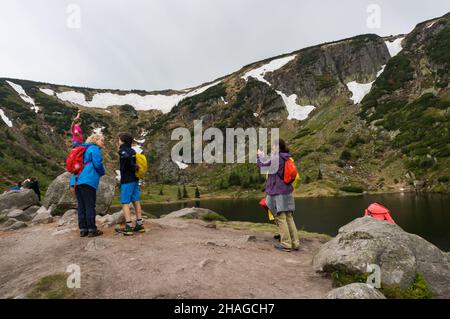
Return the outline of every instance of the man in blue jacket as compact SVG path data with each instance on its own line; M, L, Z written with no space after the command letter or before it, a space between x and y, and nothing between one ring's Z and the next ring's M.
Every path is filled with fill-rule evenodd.
M95 221L96 213L95 209L96 203L96 194L101 176L105 175L105 169L103 164L101 150L104 146L104 137L100 134L92 134L82 146L86 147L84 155L84 163L85 165L82 171L79 175L73 175L70 182L70 187L75 187L75 191L78 204L78 221L81 237L93 237L102 235L104 233L97 229Z

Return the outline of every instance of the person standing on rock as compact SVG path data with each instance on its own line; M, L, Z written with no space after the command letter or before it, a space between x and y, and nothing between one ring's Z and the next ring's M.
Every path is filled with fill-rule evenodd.
M40 190L39 183L36 177L32 177L24 181L24 185L25 183L27 184L27 188L32 189L36 194L38 197L40 203L41 199L41 194Z
M143 225L142 212L140 201L140 192L139 179L136 175L138 168L136 161L136 151L132 149L133 138L131 134L127 133L120 133L118 139L120 163L120 198L126 223L125 228L120 230L124 235L129 236L134 234L134 232L145 232L145 229ZM131 202L133 204L136 214L136 222L135 227L132 226L130 206Z
M101 176L105 175L105 169L103 163L101 150L104 146L104 136L101 134L92 134L82 146L86 147L83 161L85 165L83 169L79 175L73 175L70 181L70 186L75 188L75 192L78 204L77 208L78 212L78 221L81 238L86 236L93 237L99 236L103 234L103 232L97 229L95 220L96 214L95 208L96 206L96 194L98 189Z
M72 143L72 147L74 148L83 144L83 134L81 126L81 119L80 114L81 116L81 111L79 110L77 115L73 121L71 125Z
M285 163L291 156L284 140L280 140L272 145L272 156L266 160L262 151L258 149L257 164L258 168L271 166L272 161L278 162L278 168L276 172L271 175L269 172L265 188L266 198L266 205L275 216L275 220L280 232L280 243L275 245L275 248L279 250L289 252L292 250L298 250L300 245L297 229L293 217L293 213L295 210L295 202L292 194L294 189L292 184L286 184L283 179Z

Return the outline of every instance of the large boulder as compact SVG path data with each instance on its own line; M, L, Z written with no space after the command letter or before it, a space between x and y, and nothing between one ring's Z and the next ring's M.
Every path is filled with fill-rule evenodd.
M36 216L32 219L32 223L35 224L46 224L51 223L53 222L53 218L51 214L51 207L48 211L43 205L37 212Z
M9 218L13 218L19 221L26 222L31 221L32 219L32 217L20 209L14 209L10 211L7 216Z
M52 205L56 205L55 212L61 212L77 208L77 201L73 189L69 189L69 185L72 174L67 172L65 172L57 177L49 186L44 199L43 204L47 208ZM97 192L96 210L97 214L105 215L108 211L112 202L115 190L115 178L108 176L103 176L100 180L99 188Z
M125 218L122 209L121 211L114 213L110 215L106 215L103 221L103 222L109 226L117 225L125 222Z
M190 207L192 208L184 208L180 210L172 212L164 216L163 218L179 218L198 219L202 219L207 216L211 214L217 214L211 210L202 208L194 207Z
M34 205L30 207L25 210L24 209L24 213L30 217L31 219L35 217L37 213L37 212L40 208L40 206Z
M65 226L73 224L76 222L77 222L77 210L73 209L71 209L64 213L64 214L60 219L58 222L58 226Z
M19 221L14 218L10 218L6 220L2 225L3 229L6 229Z
M417 273L421 273L427 282L435 297L450 297L450 259L439 249L419 236L405 232L398 226L385 221L381 221L368 217L363 217L355 220L339 229L338 235L333 239L322 246L313 260L313 268L319 272L332 273L336 271L357 275L366 273L368 265L376 264L381 268L381 282L387 285L397 285L402 289L408 288L414 281Z
M18 191L10 191L1 195L0 196L0 212L6 210L15 209L19 209L23 210L31 206L36 205L39 203L38 197L34 191L30 189L25 189Z
M367 284L361 283L353 283L348 285L334 289L328 293L325 297L325 299L387 299L381 292Z
M21 221L17 221L15 222L4 230L15 230L20 229L28 226L27 225L25 222Z

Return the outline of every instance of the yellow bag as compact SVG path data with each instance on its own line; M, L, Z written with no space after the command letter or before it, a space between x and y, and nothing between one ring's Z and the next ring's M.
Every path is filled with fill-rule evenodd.
M300 184L300 177L298 173L298 169L297 172L296 176L294 180L291 184L295 190ZM288 158L293 162L295 163L294 159L292 157Z
M137 178L138 177L141 181L145 176L145 173L146 175L148 169L146 156L142 154L138 153L136 153L136 164L138 167L138 169L135 174Z

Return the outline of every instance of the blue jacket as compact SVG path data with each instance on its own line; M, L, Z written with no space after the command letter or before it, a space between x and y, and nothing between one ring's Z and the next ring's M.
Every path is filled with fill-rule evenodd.
M101 151L99 147L95 144L89 143L83 143L82 146L88 147L84 154L84 164L88 163L83 169L79 176L77 181L77 185L89 185L97 190L101 176L105 175L105 169L103 165ZM73 175L70 181L70 186L73 187L75 183L76 175Z

